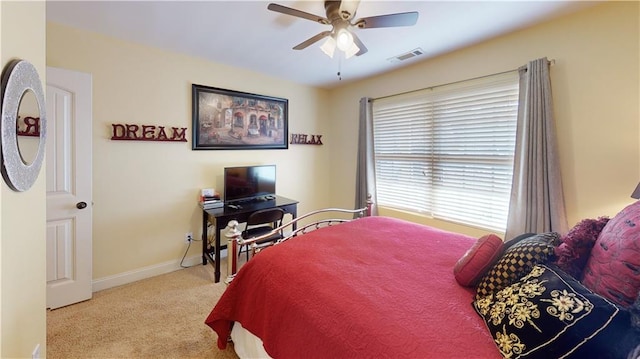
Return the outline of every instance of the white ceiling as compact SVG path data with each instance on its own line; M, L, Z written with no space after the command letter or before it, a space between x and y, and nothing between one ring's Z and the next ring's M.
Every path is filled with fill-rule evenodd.
M354 30L369 50L366 54L346 60L336 56L331 60L319 48L321 41L303 50L292 50L293 46L322 31L330 30L330 26L266 10L269 1L48 1L46 7L47 20L167 50L205 58L215 62L251 70L303 84L328 88L410 64L574 11L595 4L591 1L391 1L361 0L355 18L418 10L419 16L416 26L407 27ZM271 1L282 5L325 17L324 1ZM426 54L393 64L388 59L408 52L420 47ZM338 70L342 76L341 82L337 75Z

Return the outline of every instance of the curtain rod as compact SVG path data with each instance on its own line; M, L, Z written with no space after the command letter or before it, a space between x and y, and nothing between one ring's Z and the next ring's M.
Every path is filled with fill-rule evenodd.
M395 94L380 97L369 99L368 103L370 102L387 98L395 96L398 96L420 91L427 90L439 87L455 84L467 81L471 81L488 77L500 75L512 72L519 71L519 68L505 71L492 74L480 76L474 78L456 81L449 83L421 88L422 89L411 90ZM555 59L550 59L552 60L548 60L548 64L551 66L555 65Z

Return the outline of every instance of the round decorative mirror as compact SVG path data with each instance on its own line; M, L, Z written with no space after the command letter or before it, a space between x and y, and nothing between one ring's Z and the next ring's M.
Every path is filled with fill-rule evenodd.
M22 60L12 60L4 69L1 82L2 88L2 114L0 126L2 161L2 175L9 187L16 191L26 191L35 183L41 168L45 152L46 124L46 110L44 94L39 76L34 66L29 62ZM23 107L26 112L32 111L39 116L39 140L37 145L33 144L34 150L30 149L31 145L21 139L21 148L18 147L18 122L19 112ZM29 93L33 95L36 103L29 104ZM24 98L24 106L20 105Z

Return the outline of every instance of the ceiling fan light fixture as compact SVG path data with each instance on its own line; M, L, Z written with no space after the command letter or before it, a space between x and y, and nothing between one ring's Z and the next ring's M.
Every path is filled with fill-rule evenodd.
M353 37L352 35L348 30L344 29L340 29L337 33L336 38L337 47L341 50L346 52L347 50L351 48L354 43Z
M350 58L360 51L360 49L356 44L352 42L350 47L346 50L344 51L345 53L345 58L348 59Z
M360 0L342 0L340 3L339 10L341 17L345 20L349 20L353 18L355 14L359 4Z
M294 50L302 50L326 37L332 36L321 47L324 53L332 58L336 47L345 53L347 59L353 56L360 56L368 52L367 48L355 33L350 32L349 29L366 29L411 26L416 24L419 14L415 11L411 12L395 13L366 17L354 20L360 0L344 0L340 1L326 0L324 4L326 17L316 15L273 3L268 4L268 10L332 26L331 30L323 31L293 47Z
M325 54L331 58L333 58L334 53L336 48L336 43L335 39L331 36L328 36L326 41L322 44L320 48Z

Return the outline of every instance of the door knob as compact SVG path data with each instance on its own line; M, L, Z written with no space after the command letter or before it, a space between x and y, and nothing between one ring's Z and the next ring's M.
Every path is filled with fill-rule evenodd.
M85 202L78 202L76 205L77 208L79 209L83 209L87 207L87 203Z

